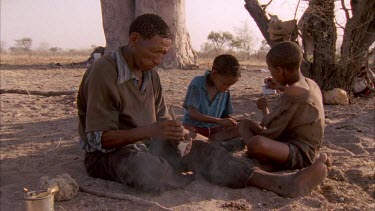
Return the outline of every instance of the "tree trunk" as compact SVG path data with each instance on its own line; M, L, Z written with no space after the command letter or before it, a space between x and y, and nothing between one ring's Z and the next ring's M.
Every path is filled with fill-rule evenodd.
M185 21L185 0L176 0L172 1L168 0L101 0L103 22L103 26L105 33L107 45L106 53L112 51L119 46L128 43L128 32L131 22L138 16L145 13L152 13L157 14L162 17L169 26L172 34L173 46L167 54L161 67L166 68L182 68L193 65L197 65L197 55L193 50L190 41L190 37L187 31Z
M361 66L365 65L365 61L370 46L374 43L375 39L375 0L358 0L356 1L351 1L351 4L353 16L348 20L344 31L344 35L343 42L341 48L341 58L338 64L338 68L336 77L337 79L337 87L341 87L347 90L351 90L352 86L355 76L359 73Z
M302 27L303 31L311 36L313 49L313 60L311 64L310 73L311 78L315 80L321 89L329 89L337 87L336 84L335 74L336 70L335 57L335 49L337 36L335 23L334 22L334 1L330 0L311 0L309 3L309 7L307 11L309 12L309 18L306 22Z

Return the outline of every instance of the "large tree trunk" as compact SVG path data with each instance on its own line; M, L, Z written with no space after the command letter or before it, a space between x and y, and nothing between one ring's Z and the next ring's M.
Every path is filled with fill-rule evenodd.
M334 1L330 0L311 0L309 3L309 7L306 11L309 17L307 21L302 26L302 31L310 36L312 43L313 49L313 60L311 64L310 73L311 78L315 80L322 89L330 89L336 87L336 81L334 77L336 71L335 58L335 49L337 36L335 23L334 22ZM303 36L302 39L306 39Z
M197 65L197 55L193 50L190 42L190 38L186 28L185 19L185 0L176 0L172 1L168 0L101 0L103 24L106 40L106 52L112 51L119 46L128 43L128 32L131 22L138 16L145 13L152 13L157 14L163 18L170 27L174 44L166 56L161 67L166 68L182 68L193 65Z
M375 0L352 0L351 3L352 12L353 16L348 20L344 31L344 35L343 42L341 48L341 58L338 64L337 68L338 68L336 77L337 79L337 86L343 88L347 90L351 90L353 81L355 77L359 72L362 65L365 65L365 61L370 46L374 43L375 39Z

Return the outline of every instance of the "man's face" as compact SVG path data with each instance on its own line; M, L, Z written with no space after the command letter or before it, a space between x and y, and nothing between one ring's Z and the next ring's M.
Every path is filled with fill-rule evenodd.
M157 35L149 39L145 39L139 36L137 40L135 41L134 46L134 58L137 68L143 71L151 70L152 69L156 66L162 63L164 57L172 45L172 43L171 39L161 37Z

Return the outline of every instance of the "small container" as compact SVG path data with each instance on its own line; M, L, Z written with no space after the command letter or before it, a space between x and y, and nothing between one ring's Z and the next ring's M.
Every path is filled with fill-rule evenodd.
M54 211L54 194L45 190L40 190L36 191L30 191L26 192L23 196L24 206L24 210L27 211Z
M262 85L262 94L267 95L273 95L277 93L277 91L276 90L267 88L267 86L266 85Z
M95 61L102 57L102 54L100 53L93 53L93 55L94 61Z

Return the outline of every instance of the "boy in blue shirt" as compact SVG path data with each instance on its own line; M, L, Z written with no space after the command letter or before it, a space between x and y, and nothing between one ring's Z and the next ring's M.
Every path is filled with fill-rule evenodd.
M206 71L204 75L195 77L191 82L188 88L186 96L183 105L186 110L184 115L183 122L184 127L190 131L209 137L220 132L227 130L233 130L237 125L237 121L230 116L233 112L230 96L229 88L238 81L241 74L239 62L233 55L225 54L215 57L211 71Z

